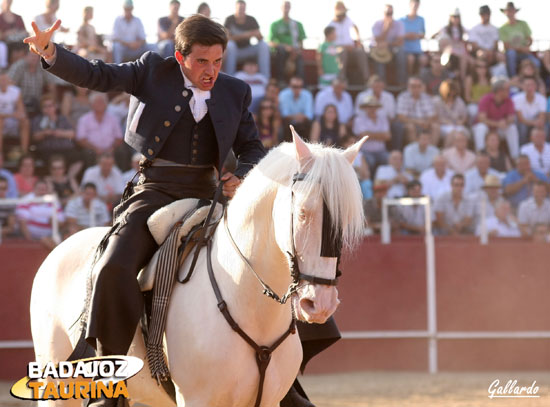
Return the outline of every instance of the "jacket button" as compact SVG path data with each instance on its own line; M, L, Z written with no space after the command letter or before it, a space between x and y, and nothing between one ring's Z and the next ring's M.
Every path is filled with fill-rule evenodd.
M176 105L174 108L176 112L180 112L181 111L181 107L180 105Z
M185 90L182 92L182 96L184 97L187 97L189 93L187 90Z
M199 138L198 134L194 134L193 138L196 140L200 139Z
M191 161L192 161L194 164L197 160L194 156Z
M155 138L155 142L158 142L156 143L160 142L160 138L157 136L155 136L154 140Z
M170 121L166 120L168 121L164 121L164 125L165 127L169 127L171 125Z
M150 156L154 154L154 151L152 149L148 149L147 152L149 156L150 154Z
M195 156L198 152L198 150L197 149L193 149L193 151L192 151Z
M197 141L193 141L193 146L198 146L198 142Z

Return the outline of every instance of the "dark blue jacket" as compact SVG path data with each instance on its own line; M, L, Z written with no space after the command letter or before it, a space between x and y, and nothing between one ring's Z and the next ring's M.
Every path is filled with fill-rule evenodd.
M120 64L108 64L98 60L88 61L56 44L56 60L51 67L42 59L42 66L53 74L75 85L103 92L112 91L122 91L133 95L130 102L125 139L126 143L149 159L154 159L160 151L172 130L189 105L192 92L184 87L184 81L179 65L174 57L163 58L155 53L149 51L136 61ZM232 147L238 160L238 165L234 175L242 177L265 155L252 115L248 109L251 99L250 87L242 81L227 75L220 73L211 92L211 97L207 102L210 115L215 130L219 155L216 165L219 171Z

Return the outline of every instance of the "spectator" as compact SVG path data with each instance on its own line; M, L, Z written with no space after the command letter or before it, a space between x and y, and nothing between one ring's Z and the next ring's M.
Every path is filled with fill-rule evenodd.
M481 19L481 23L475 26L468 32L469 42L473 55L476 55L478 50L483 50L484 60L489 64L496 62L496 53L498 49L499 29L490 23L491 13L489 6L484 5L479 8L479 14Z
M178 0L171 0L169 4L169 9L170 11L168 16L162 17L158 20L158 27L157 31L158 39L157 47L161 56L165 58L174 55L175 51L175 31L177 26L185 19L179 15L180 3Z
M35 117L32 122L32 137L33 141L36 145L36 152L38 156L43 162L47 163L52 155L57 154L65 157L70 165L76 164L81 165L81 158L80 153L76 150L74 140L76 133L66 117L58 114L55 99L49 95L42 96L41 105L42 111L41 115Z
M387 164L388 160L388 153L386 149L386 143L391 137L389 124L386 115L381 109L382 105L374 95L365 95L364 93L359 101L359 107L364 110L364 114L355 116L353 123L353 132L357 138L361 138L367 135L370 137L362 146L361 151L368 164L371 173L375 173L378 166Z
M548 225L542 224L536 224L533 229L534 229L532 237L532 241L536 243L549 243L550 241L550 228Z
M460 95L460 88L457 82L453 80L444 80L441 84L439 90L440 96L434 99L436 114L439 122L441 135L444 139L444 144L447 148L452 145L453 141L449 135L455 132L467 132L466 126L467 116L467 109L465 104Z
M542 181L536 181L533 185L531 197L521 202L518 209L518 219L520 226L522 236L532 236L534 225L541 223L550 226L550 199L547 198L547 192L548 184Z
M505 8L500 10L507 16L508 20L499 30L500 39L504 44L506 52L506 63L509 77L511 78L515 76L517 72L517 64L522 60L528 58L536 65L537 69L540 68L540 61L530 53L530 45L532 44L531 31L529 25L524 21L516 19L516 14L519 9L516 9L513 2L508 2Z
M5 59L0 65L4 69L11 60L11 64L23 56L26 49L26 45L22 43L23 39L28 36L22 17L16 14L11 11L12 0L5 0L1 3L0 24L0 41L4 42L7 46L8 54L4 57Z
M304 78L304 67L302 55L303 47L303 41L306 37L304 29L301 23L295 20L291 19L289 15L291 7L290 1L284 1L282 4L283 17L271 24L269 40L274 52L276 72L275 77L279 82L286 82L286 78L293 75Z
M4 157L2 153L0 153L0 176L7 180L8 188L6 194L6 198L18 198L17 184L13 175L9 170L4 168Z
M101 43L94 26L90 22L93 18L93 7L88 6L83 9L83 21L77 33L77 42L75 52L81 56L90 60L97 59L106 60L107 56L107 50Z
M536 170L532 169L529 157L521 154L516 161L516 168L507 173L503 181L504 195L511 203L514 208L517 208L521 202L531 197L532 195L533 184L538 180L550 184L550 179L542 173Z
M424 234L426 225L425 218L425 209L424 205L416 204L406 205L399 206L400 218L400 228L402 234L413 235L417 235ZM411 198L420 198L422 195L422 186L418 180L411 180L407 185L407 196Z
M434 201L443 193L450 190L451 180L453 173L447 166L446 159L441 155L439 155L434 158L432 167L423 171L420 177L420 181L422 185L422 189L423 195L427 195Z
M505 138L512 158L517 158L519 151L519 137L515 121L515 114L514 105L509 95L509 86L508 81L501 79L496 79L492 86L492 92L484 96L479 103L478 123L473 126L474 139L476 151L481 151L484 147L485 135L491 130L497 130L501 138Z
M110 101L108 105L107 110L109 113L117 118L120 124L122 132L125 132L126 128L126 120L128 116L130 98L129 94L124 92L120 92L113 97ZM89 104L89 96L87 99Z
M316 56L319 81L319 87L323 88L331 84L333 80L337 78L340 72L340 67L338 55L341 51L339 47L335 45L336 37L336 29L332 26L327 26L324 30L324 34L325 38L324 42L320 45Z
M454 174L451 180L451 191L444 192L436 199L434 207L436 218L437 231L441 234L446 235L452 235L471 234L473 231L473 221L475 213L475 203L469 198L465 196L463 192L464 186L464 176L461 174Z
M258 115L256 115L256 124L258 128L258 133L263 145L267 150L278 145L281 123L279 116L275 113L276 105L270 99L263 99L260 103Z
M197 13L205 16L209 18L211 17L211 10L209 6L206 2L204 2L198 5Z
M373 195L373 187L371 179L371 173L369 169L368 165L361 151L359 151L352 165L356 173L362 191L363 199L371 199ZM339 146L346 149L355 143L358 140L353 135L345 134L339 141Z
M30 129L29 121L26 114L20 89L16 86L10 84L10 79L7 73L0 73L0 153L6 149L6 142L9 138L13 142L19 144L22 152L25 153L29 147Z
M386 195L390 198L396 198L403 197L406 193L406 185L412 178L410 174L405 171L403 165L402 152L395 150L390 153L388 160L388 165L380 165L376 171L375 180L383 180L388 184L389 188Z
M482 205L485 205L485 218L494 216L496 206L499 201L504 200L502 196L502 191L500 178L497 175L489 174L485 176L482 188L477 194L469 194L478 204L476 211L476 224L479 225L481 220L482 212Z
M404 87L407 79L406 62L406 55L403 48L405 31L403 23L399 20L393 20L393 7L387 3L384 7L384 18L376 22L372 28L373 40L370 53L372 59L374 59L378 75L386 82L386 68L388 63L393 60L393 64L396 68L398 86Z
M98 164L87 169L82 178L81 185L84 185L90 182L96 184L98 196L110 207L119 201L125 186L123 180L121 171L114 165L114 155L110 152L105 152L100 155Z
M430 57L430 63L429 67L423 68L420 74L420 78L425 85L426 92L430 95L434 96L439 94L439 90L442 82L450 78L451 76L450 74L441 63L441 57L437 54L435 54Z
M40 30L44 30L50 27L54 24L57 19L56 14L59 8L59 0L45 0L46 11L44 13L39 15L34 18L34 21ZM64 27L60 27L59 30L61 32L66 33L70 30ZM55 31L51 37L51 41L54 41Z
M77 127L79 119L91 110L90 98L88 89L75 86L71 86L71 88L63 93L60 110L61 115L67 118L73 128ZM126 121L126 114L123 119Z
M32 192L38 179L35 175L35 162L34 158L30 155L24 155L20 157L18 165L18 172L14 175L14 179L16 183L19 196L23 196Z
M528 156L530 161L531 167L532 168L550 177L550 143L545 142L545 135L544 130L537 128L533 128L531 131L531 142L522 146L521 150L521 154Z
M325 106L332 104L336 106L338 111L338 118L340 123L347 124L352 118L354 109L351 95L345 90L347 83L338 78L333 80L331 88L330 86L318 92L315 98L315 116L320 117L323 113Z
M140 170L139 164L141 160L142 156L141 154L136 152L132 155L131 162L131 168L122 174L123 182L125 185L129 182L133 183L135 186L138 182L138 177Z
M275 80L271 79L268 83L265 89L265 93L263 101L264 100L270 100L275 108L274 112L279 119L280 117L279 106L279 96L280 90Z
M480 152L486 152L490 159L490 167L501 173L505 173L511 170L512 167L509 155L503 151L502 144L499 136L497 131L492 131L488 132L485 138L485 148Z
M411 76L415 71L414 66L420 64L420 60L423 54L420 41L425 37L425 27L424 18L417 15L420 2L420 0L409 0L409 14L399 20L403 23L405 32L403 49L407 57L407 62L408 72Z
M51 76L44 70L39 67L39 56L29 51L25 57L11 65L8 72L13 84L20 89L26 112L31 119L40 112L40 102L43 95L43 90L47 85L49 93L55 93L56 88Z
M290 86L280 92L278 98L279 110L283 120L283 133L284 141L292 141L291 133L288 125L292 124L298 133L305 137L310 134L311 122L314 116L313 109L313 98L311 92L303 88L303 79L296 77L290 79Z
M450 15L448 24L438 33L440 51L450 56L452 64L453 60L458 60L458 66L459 76L461 80L465 79L468 66L469 57L466 48L465 34L467 34L466 29L462 26L460 12L457 7L454 12Z
M488 62L479 58L475 60L471 74L466 77L464 84L464 95L465 101L468 105L467 107L470 120L472 124L478 114L478 105L482 97L491 92L492 88L490 82L490 75L488 67Z
M57 220L60 226L64 221L64 214L60 206L57 202L31 202L35 199L43 198L48 192L47 185L45 181L41 179L36 181L33 191L24 197L24 202L16 206L16 215L22 233L25 239L29 241L38 241L49 250L52 250L57 244L54 238L53 222L52 217L55 210L57 213Z
M339 144L340 140L345 136L346 132L345 125L339 122L337 107L331 103L325 106L322 116L313 122L310 137L310 142L315 142L327 145L334 145Z
M83 185L80 196L75 197L69 201L65 210L67 234L71 235L86 228L100 226L108 226L110 222L110 216L106 204L97 198L97 192L95 184L90 182Z
M139 58L142 54L148 50L146 42L146 34L141 20L133 15L133 0L124 0L123 6L124 12L123 16L118 16L115 20L112 37L113 47L113 57L114 63L121 63Z
M430 133L426 131L422 131L418 137L418 141L408 144L404 149L404 163L405 169L411 173L414 177L418 177L422 172L431 167L434 159L439 153L439 149L431 144L430 145L431 137Z
M259 68L259 72L266 78L270 78L270 53L269 46L264 41L257 22L255 18L246 14L246 2L243 0L237 0L235 14L227 17L224 24L227 29L229 39L225 53L225 71L230 75L234 75L237 69L237 63L242 60L252 58L256 58ZM257 42L254 46L250 42L251 38L256 38Z
M408 142L417 142L418 134L424 131L431 131L432 139L432 144L436 144L439 137L439 127L436 121L435 109L431 98L424 92L422 81L416 77L410 77L408 83L408 90L400 94L397 100L397 114L399 120L404 126Z
M521 237L521 232L514 218L511 213L511 206L509 202L505 200L499 200L496 205L493 216L487 217L485 227L490 237L502 237L506 238L513 237ZM481 235L481 225L477 231L477 235Z
M520 145L527 144L528 136L533 128L544 129L546 116L546 101L544 96L536 91L537 85L534 77L525 77L522 82L523 92L517 94L512 97L513 102L517 116Z
M254 112L258 110L258 105L263 98L265 94L266 87L268 83L268 79L258 72L258 65L254 59L248 59L243 63L242 70L236 73L235 76L245 82L250 86L251 90L252 101L249 109Z
M329 26L335 27L336 33L335 45L339 47L341 51L339 55L341 69L340 72L340 78L346 81L351 58L354 59L362 78L360 83L363 84L368 80L368 63L366 54L361 41L361 37L357 26L347 15L347 9L342 1L335 2L335 15ZM355 38L352 37L351 30L354 30Z
M0 238L4 238L14 233L16 229L16 220L14 210L14 208L4 204L5 205L0 205L0 229L1 231ZM0 175L0 202L5 199L9 198L7 195L9 187L8 179Z
M381 233L382 221L382 202L385 197L389 187L389 184L384 180L375 180L373 191L373 197L363 201L364 212L367 223L367 227L373 232L377 234ZM395 206L390 206L388 209L388 219L390 223L390 228L395 231L399 226L399 212Z
M465 186L464 193L467 195L474 195L479 193L482 189L485 183L487 176L492 175L498 178L499 172L491 168L490 167L490 159L488 154L484 152L479 152L476 157L475 162L475 166L464 173L465 181Z
M539 72L539 68L534 64L532 60L528 59L523 59L519 64L519 71L518 75L510 79L511 88L515 88L513 93L519 92L522 87L522 83L525 78L534 78L536 83L536 91L541 94L546 95L546 86L544 81L541 77Z
M468 139L467 133L464 131L454 131L448 135L453 138L453 146L443 151L443 154L449 167L456 173L463 174L468 170L474 166L476 158L475 154L471 151L467 149Z
M51 157L49 164L49 175L44 178L48 186L48 191L55 193L63 208L65 207L68 201L78 190L78 184L74 173L67 174L67 171L65 159L59 155L55 155Z

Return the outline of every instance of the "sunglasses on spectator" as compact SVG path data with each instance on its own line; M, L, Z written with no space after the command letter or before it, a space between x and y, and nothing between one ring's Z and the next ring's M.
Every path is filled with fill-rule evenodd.
M464 187L464 183L460 182L456 182L451 184L453 185L451 186L456 187Z
M273 106L271 105L261 105L260 108L263 109L268 109L272 110L273 108Z
M293 89L299 89L303 86L296 84L292 84L289 86Z

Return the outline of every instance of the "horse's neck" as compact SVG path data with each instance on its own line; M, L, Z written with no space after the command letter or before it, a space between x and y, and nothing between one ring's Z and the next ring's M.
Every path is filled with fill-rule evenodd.
M265 282L280 296L284 295L290 282L290 273L285 256L276 243L271 213L272 213L273 199L265 198L262 202L257 203L253 211L245 211L234 209L238 202L233 202L228 209L228 227L237 245L259 276ZM220 277L227 283L222 289L224 297L230 308L236 308L245 310L246 318L250 321L256 320L264 323L259 325L258 329L267 329L280 334L283 326L287 326L290 320L290 301L282 305L262 294L263 289L259 281L241 258L233 247L223 224L220 224L214 238L214 248L224 272ZM265 331L266 335L271 336L269 332ZM264 324L267 319L270 324Z

